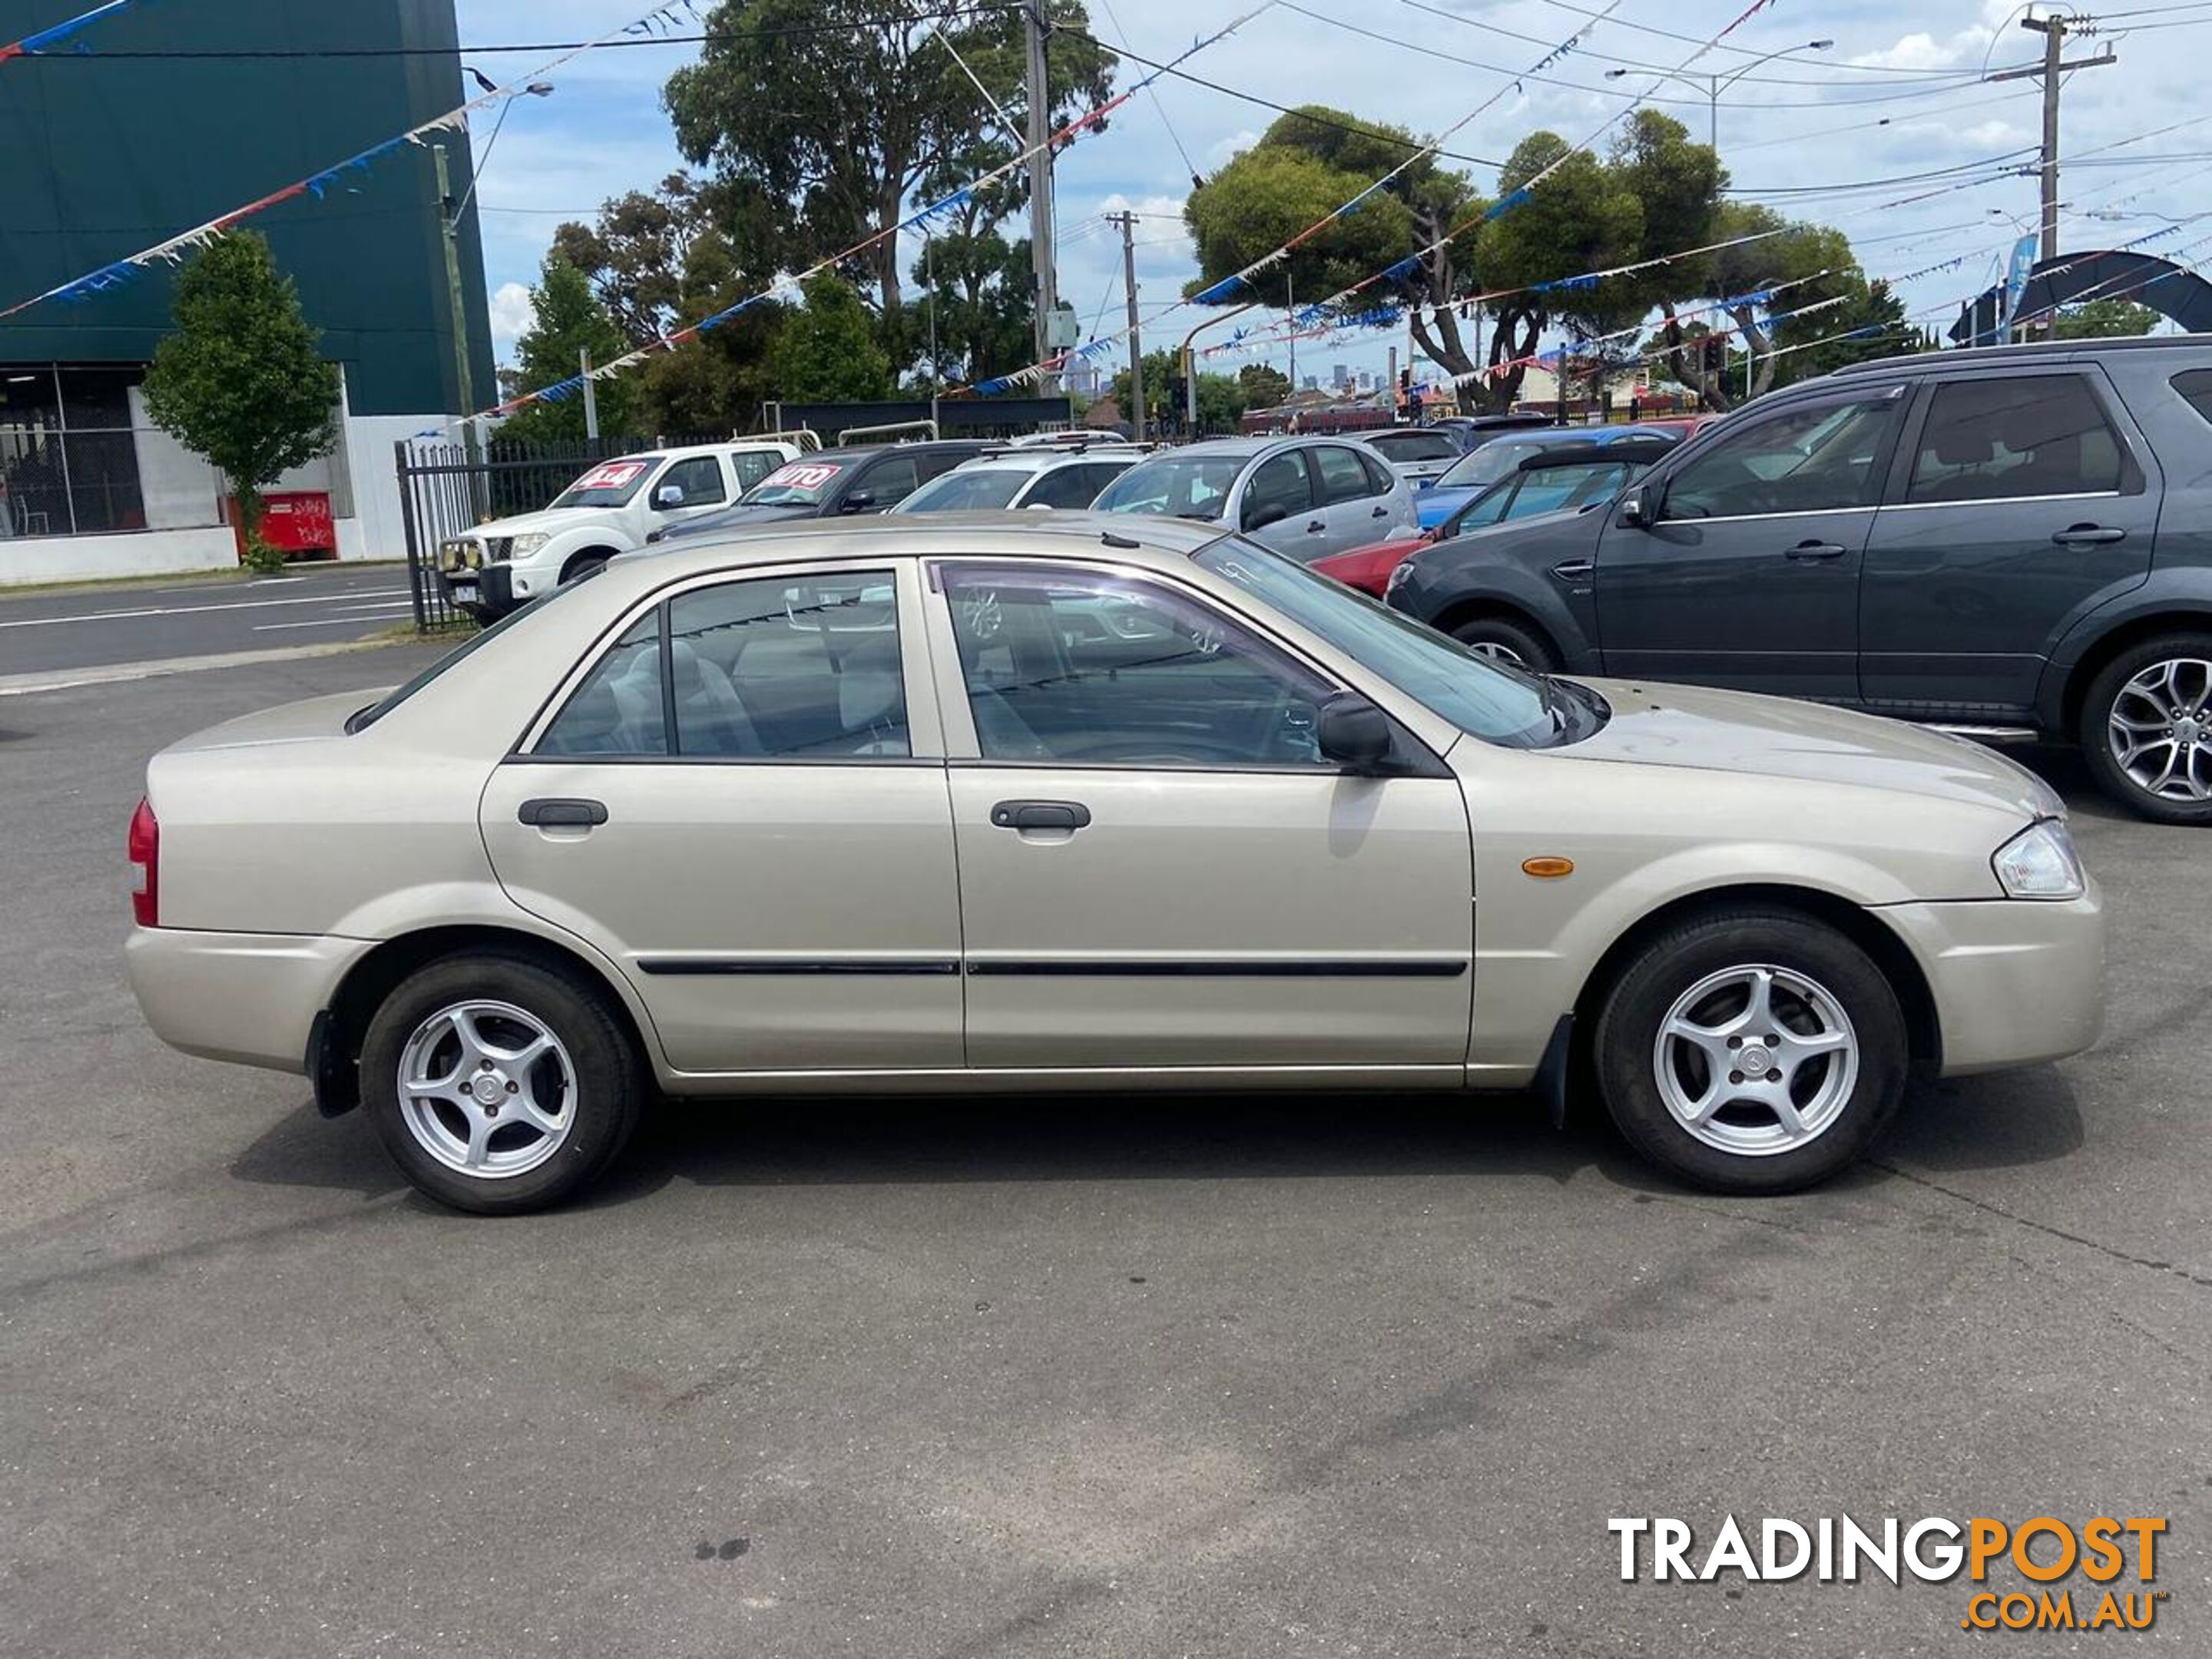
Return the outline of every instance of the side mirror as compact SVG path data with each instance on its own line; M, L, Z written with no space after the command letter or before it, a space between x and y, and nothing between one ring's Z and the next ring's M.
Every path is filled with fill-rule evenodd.
M1644 491L1632 489L1620 498L1617 521L1625 527L1642 528L1649 526L1650 521Z
M1420 532L1419 538L1422 542L1435 543L1445 539L1446 524L1440 524Z
M876 495L872 490L854 490L844 498L839 507L840 514L857 514L872 510L876 505Z
M673 483L664 483L656 489L653 497L653 504L657 509L664 510L681 507L686 499L682 486Z
M1271 502L1246 509L1243 516L1243 528L1247 531L1257 531L1284 521L1289 517L1288 509L1279 502Z
M1316 731L1316 744L1322 757L1355 773L1370 772L1388 759L1393 748L1393 731L1388 716L1374 704L1351 693L1339 693L1328 699L1319 709Z

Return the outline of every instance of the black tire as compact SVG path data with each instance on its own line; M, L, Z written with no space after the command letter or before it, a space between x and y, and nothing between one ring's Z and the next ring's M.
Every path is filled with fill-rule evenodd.
M1745 908L1711 913L1671 929L1641 949L1613 982L1593 1028L1592 1057L1601 1097L1620 1132L1644 1157L1694 1186L1724 1194L1783 1194L1820 1183L1863 1156L1900 1105L1909 1065L1909 1036L1897 999L1882 972L1857 945L1828 926L1786 911ZM1811 981L1838 1005L1857 1042L1857 1073L1836 1074L1838 1103L1826 1126L1796 1144L1770 1151L1730 1150L1700 1139L1668 1106L1661 1085L1657 1053L1660 1029L1676 1003L1711 976L1760 967ZM1779 1085L1786 1091L1808 1084L1817 1103L1835 1060L1800 1060ZM1747 1137L1765 1132L1758 1120L1764 1108L1729 1105L1712 1132ZM1793 992L1778 982L1778 1009L1784 1021L1816 1024ZM1776 1134L1783 1133L1780 1115L1771 1113Z
M586 552L574 556L563 567L559 585L565 585L586 580L599 574L605 568L612 555L603 552Z
M2110 728L2116 706L2126 695L2130 712L2140 718L2149 712L2127 688L2136 676L2166 662L2212 663L2212 633L2178 632L2150 639L2123 651L2094 678L2085 696L2077 736L2087 768L2104 793L2135 814L2154 822L2180 825L2212 825L2212 799L2179 799L2154 793L2131 777L2113 750ZM2212 716L2212 679L2192 670L2180 684L2188 717L2181 730L2190 738L2203 733L2203 716ZM2194 750L2195 775L2201 785L2212 786L2212 734L2205 734L2202 742L2189 742L2185 747ZM2162 763L2163 752L2154 749L2147 758Z
M517 957L488 952L447 957L427 965L402 981L376 1010L364 1037L360 1069L362 1105L387 1151L410 1182L425 1194L457 1209L489 1215L522 1213L554 1206L585 1188L616 1158L634 1129L647 1088L647 1076L630 1036L601 989L552 968ZM401 1098L401 1063L410 1036L441 1010L471 1000L505 1004L526 1012L557 1040L574 1075L566 1097L572 1116L556 1149L534 1168L507 1175L476 1176L450 1166L431 1152L409 1123ZM469 1114L441 1101L446 1123L468 1125Z
M1484 616L1460 623L1450 630L1454 638L1470 647L1506 657L1510 660L1534 672L1554 673L1561 665L1557 650L1540 633L1522 623L1504 617Z

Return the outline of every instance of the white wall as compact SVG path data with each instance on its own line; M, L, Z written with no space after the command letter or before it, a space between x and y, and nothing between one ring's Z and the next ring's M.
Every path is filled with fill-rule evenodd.
M210 528L127 532L88 536L15 538L0 542L0 586L131 575L158 574L237 568L233 532L227 526Z

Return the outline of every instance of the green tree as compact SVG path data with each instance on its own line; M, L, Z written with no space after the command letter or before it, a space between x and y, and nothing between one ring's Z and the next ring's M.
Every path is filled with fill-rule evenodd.
M909 307L910 347L896 354L902 361L921 361L925 378L937 384L972 382L1026 366L1035 359L1034 310L1029 240L1009 241L996 230L981 228L981 216L968 214L930 236L926 252L911 266L910 273L934 314L935 356L930 356L931 319L919 314L921 305Z
M176 331L159 343L143 387L149 416L156 425L222 471L234 492L234 514L249 562L258 568L276 561L259 539L264 491L287 471L328 452L335 441L339 372L319 356L319 333L303 319L294 283L277 270L264 238L247 230L221 237L199 252L176 278L173 310Z
M1480 210L1480 199L1468 179L1425 156L1400 171L1382 188L1218 301L1241 305L1256 297L1270 306L1318 303L1384 269L1410 260L1389 283L1372 283L1341 309L1354 313L1399 302L1409 307L1412 332L1425 355L1450 374L1465 374L1475 366L1463 343L1454 302L1465 290L1474 234L1447 234ZM1255 147L1240 154L1187 198L1184 215L1198 251L1201 275L1188 291L1202 292L1273 252L1406 162L1421 143L1403 128L1369 122L1328 106L1310 106L1277 118Z
M542 264L540 283L532 290L532 325L516 342L516 357L520 386L533 391L574 378L580 373L580 354L587 351L596 367L623 354L627 342L582 272L558 251L549 252ZM580 389L558 400L533 403L503 421L496 431L501 439L533 441L577 440L586 436L586 410ZM637 411L636 382L629 375L617 375L596 381L593 389L601 433L611 437L632 433Z
M759 299L757 282L740 270L728 243L718 235L698 238L690 246L675 283L672 311L686 321L715 314L750 298L755 301L676 351L652 354L636 372L646 430L707 438L753 428L764 402L776 395L770 350L787 313L780 303Z
M1176 394L1177 356L1169 349L1146 352L1143 361L1148 433L1184 432L1188 425L1186 404ZM1242 415L1251 404L1248 389L1238 377L1201 370L1198 376L1197 434L1233 433ZM1128 372L1126 368L1114 375L1111 393L1127 420L1132 407Z
M1246 393L1246 410L1276 407L1286 401L1292 391L1289 376L1267 364L1254 362L1239 368L1237 378Z
M1698 392L1706 407L1725 410L1771 389L1779 374L1802 374L1794 359L1769 355L1779 349L1843 331L1854 325L1839 319L1869 295L1846 237L1834 228L1794 222L1758 204L1729 204L1715 216L1711 240L1736 241L1711 258L1705 289L1710 299L1692 328L1683 328L1674 298L1663 301L1661 346L1673 377ZM1769 313L1791 313L1830 301L1843 302L1772 327ZM1743 351L1747 345L1753 362L1750 386L1745 388ZM1771 304L1756 297L1774 290Z
M698 61L676 71L663 91L681 151L692 164L758 205L783 260L798 269L898 224L921 187L987 155L1000 161L1020 152L959 60L963 58L1000 106L1018 106L1026 67L1023 15L1012 7L979 10L964 0L928 0L889 12L876 0L722 0L705 19L708 40ZM1054 127L1105 98L1112 77L1110 55L1087 38L1089 20L1079 0L1048 0L1050 121ZM851 276L869 284L887 316L900 311L904 289L897 236L889 236L853 262ZM1025 185L1018 172L988 192L983 205L992 221L1023 205Z
M868 313L853 287L827 271L808 280L802 290L805 304L787 314L775 335L769 355L776 396L789 402L856 402L885 398L891 390L891 364L877 341Z
M1852 363L1917 352L1927 348L1919 331L1907 322L1905 303L1883 281L1867 282L1853 272L1848 282L1844 302L1827 310L1781 324L1773 331L1773 345L1786 355L1771 359L1771 384L1778 386L1827 374Z
M2132 337L2146 334L2161 319L2159 313L2146 306L2121 298L2101 298L2061 308L2051 323L2054 337L2064 339Z

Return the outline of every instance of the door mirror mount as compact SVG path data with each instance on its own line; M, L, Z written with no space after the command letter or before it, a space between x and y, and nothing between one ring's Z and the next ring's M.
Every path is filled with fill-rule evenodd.
M1647 502L1646 492L1640 489L1632 489L1624 493L1620 500L1616 522L1626 527L1648 528L1651 522L1650 511L1656 502Z
M858 514L873 509L876 504L876 496L873 491L860 489L848 495L838 507L840 514Z
M1316 714L1316 742L1322 757L1355 775L1377 775L1383 771L1395 747L1391 721L1379 707L1352 693L1337 693L1323 703Z

